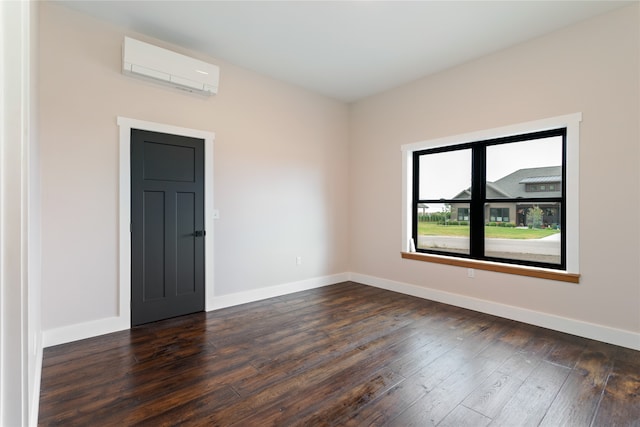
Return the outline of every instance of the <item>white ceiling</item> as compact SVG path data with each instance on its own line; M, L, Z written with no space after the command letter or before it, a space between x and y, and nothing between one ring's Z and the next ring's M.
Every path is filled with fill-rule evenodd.
M65 6L97 17L134 31L219 58L255 71L347 102L354 101L471 60L631 3L614 1L316 1L61 1Z

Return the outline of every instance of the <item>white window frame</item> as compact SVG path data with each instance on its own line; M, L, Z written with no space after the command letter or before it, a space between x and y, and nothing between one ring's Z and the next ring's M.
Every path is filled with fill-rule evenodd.
M566 243L566 269L567 273L579 273L579 129L582 118L582 113L575 113L559 116L501 127L407 144L401 146L402 158L402 252L411 252L414 246L411 241L412 219L411 206L413 186L413 168L412 157L414 152L427 149L524 134L529 133L560 128L567 128L566 147L566 223L572 226L564 228Z

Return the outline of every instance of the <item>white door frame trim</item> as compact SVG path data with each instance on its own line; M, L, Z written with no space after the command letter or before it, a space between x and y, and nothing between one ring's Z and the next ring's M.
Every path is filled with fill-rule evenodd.
M213 309L211 302L214 295L214 248L213 239L214 235L213 224L213 146L215 134L211 132L127 118L118 116L117 121L119 128L119 270L119 306L118 315L120 325L131 327L131 239L130 231L131 217L131 209L130 146L131 129L137 129L204 139L205 180L204 225L208 235L205 239L205 312Z

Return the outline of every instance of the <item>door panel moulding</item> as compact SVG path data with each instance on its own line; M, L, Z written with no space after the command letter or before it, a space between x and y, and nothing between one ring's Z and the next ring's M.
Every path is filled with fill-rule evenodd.
M206 239L204 229L204 139L132 129L131 134L131 280L131 325L135 326L202 311L205 305L204 281L205 277L204 246Z

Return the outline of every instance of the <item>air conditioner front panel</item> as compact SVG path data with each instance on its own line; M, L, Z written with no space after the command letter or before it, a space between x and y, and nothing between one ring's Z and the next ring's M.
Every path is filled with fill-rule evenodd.
M180 86L183 86L192 88L199 91L204 91L204 84L201 82L194 81L189 79L173 75L170 76L170 81Z
M170 79L170 74L165 73L135 64L130 64L129 70L133 73L138 74L152 78L160 80L164 80L166 81Z
M135 74L155 79L171 85L206 94L217 93L219 77L219 67L184 55L127 37L125 37L123 49L123 73Z

